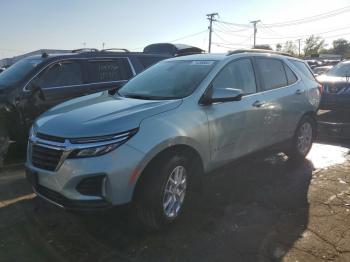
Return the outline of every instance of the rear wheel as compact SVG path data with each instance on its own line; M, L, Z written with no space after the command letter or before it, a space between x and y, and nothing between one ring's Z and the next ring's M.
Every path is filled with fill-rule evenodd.
M300 160L304 159L309 152L311 148L315 138L316 134L316 124L315 120L311 117L307 116L304 116L300 122L295 132L290 150L286 154L292 159L296 160Z
M185 156L177 155L162 158L145 171L145 178L138 190L136 200L136 209L138 218L147 228L159 230L165 226L173 223L178 220L182 213L190 195L192 173L194 169Z

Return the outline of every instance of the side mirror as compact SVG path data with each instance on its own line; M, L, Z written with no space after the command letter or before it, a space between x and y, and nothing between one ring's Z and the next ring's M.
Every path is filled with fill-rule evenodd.
M215 103L229 102L234 101L240 101L242 98L243 92L241 89L227 88L210 88L203 98L202 103L207 105Z
M40 86L33 83L33 84L30 85L30 91L32 92L32 96L36 95L38 92L38 96L41 100L45 100L46 99L43 91L41 87Z

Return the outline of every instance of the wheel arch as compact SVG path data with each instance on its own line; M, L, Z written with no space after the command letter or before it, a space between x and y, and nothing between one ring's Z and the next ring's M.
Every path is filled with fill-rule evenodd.
M156 164L163 161L169 157L175 154L184 155L190 159L191 159L191 163L194 163L196 168L195 177L196 187L200 187L202 178L202 174L204 173L204 165L203 160L199 152L193 147L187 144L177 144L165 148L156 153L147 163L144 168L140 170L139 175L135 183L132 195L132 200L133 202L136 196L139 191L139 188L143 186L144 182L150 174L146 171L148 171Z

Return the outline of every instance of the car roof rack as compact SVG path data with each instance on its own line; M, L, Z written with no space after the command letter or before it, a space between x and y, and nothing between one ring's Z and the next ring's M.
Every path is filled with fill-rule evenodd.
M265 49L236 49L238 50L229 51L227 55L229 56L230 55L244 53L261 53L274 54L281 55L285 56L294 57L294 56L288 53L276 51Z
M127 52L131 52L127 49L123 48L109 48L107 49L102 49L101 52L108 52L119 51L123 51L129 53Z
M95 48L82 48L80 49L76 49L71 51L72 53L76 53L89 52L98 52L99 50Z
M151 44L145 47L143 51L143 53L148 54L159 54L177 56L181 56L193 54L199 54L204 53L204 50L200 49L200 48L183 44L162 43L157 43L155 44Z

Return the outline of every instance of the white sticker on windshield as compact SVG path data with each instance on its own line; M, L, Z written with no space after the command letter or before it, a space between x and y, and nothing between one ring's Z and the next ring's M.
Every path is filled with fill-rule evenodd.
M192 65L203 65L208 66L213 64L215 62L213 61L193 61L189 64Z

